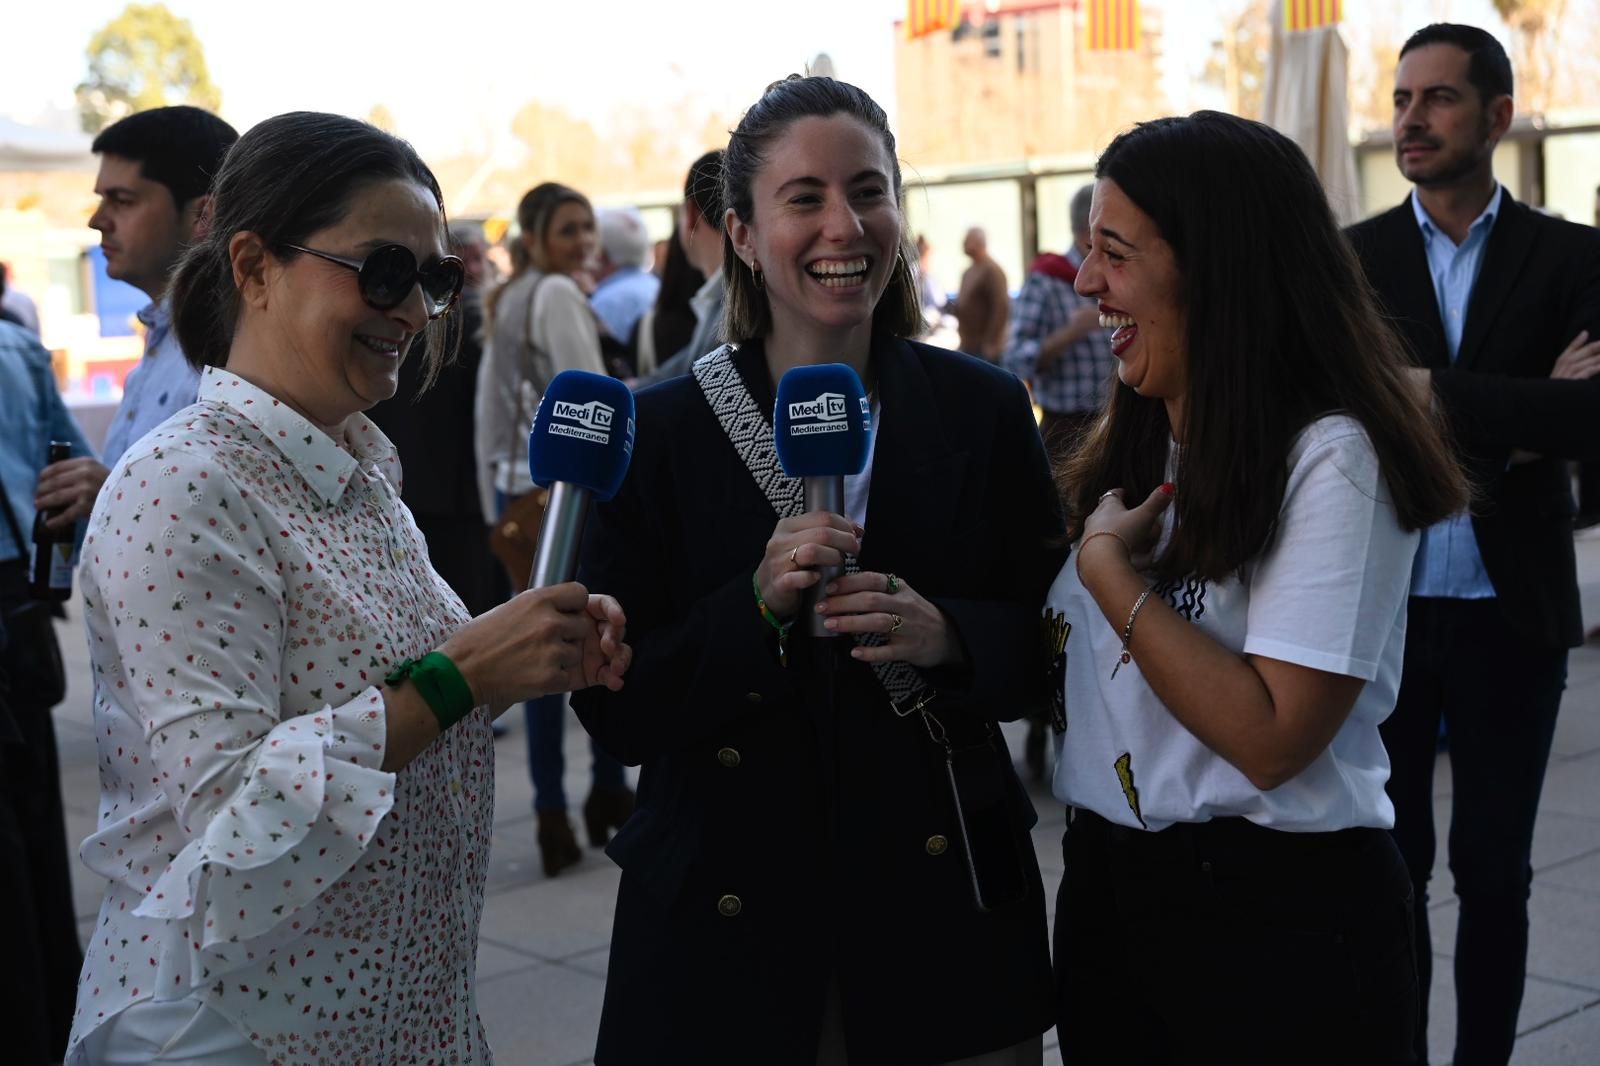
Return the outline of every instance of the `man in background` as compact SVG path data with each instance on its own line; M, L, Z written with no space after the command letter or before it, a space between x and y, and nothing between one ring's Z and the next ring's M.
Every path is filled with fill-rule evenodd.
M88 447L57 391L49 354L32 333L13 323L0 322L0 393L5 413L4 433L0 433L0 677L0 911L6 926L0 953L0 997L6 1015L4 1061L24 1066L60 1062L67 1045L82 958L77 935L52 709L55 693L42 697L40 675L60 660L60 650L45 605L32 603L28 583L35 479L45 465L51 440L72 442L75 451L87 453Z
M1108 332L1099 328L1097 302L1077 295L1073 287L1077 271L1090 247L1089 212L1094 186L1086 185L1075 193L1069 206L1073 243L1064 256L1046 252L1035 259L1015 303L1010 339L1000 360L1004 367L1029 384L1035 403L1042 409L1041 434L1053 459L1058 459L1094 417L1106 397L1114 366Z
M1002 267L988 254L985 230L975 227L966 232L962 249L972 262L963 275L955 302L950 309L957 319L960 350L990 361L998 360L1005 342L1009 303L1007 280Z
M42 333L36 305L30 296L14 287L11 283L9 265L0 261L0 320L9 321L22 326L37 336Z
M57 527L86 518L110 468L128 447L173 414L195 402L200 375L189 365L173 331L167 292L171 276L184 250L203 230L211 182L238 133L215 115L195 107L177 106L138 112L104 129L91 144L101 160L94 190L100 201L88 224L99 232L108 275L142 290L151 300L137 315L145 329L144 356L125 381L124 392L98 460L87 451L44 469L39 478L35 508L61 511L50 522Z
M660 279L646 267L652 259L652 246L642 218L635 208L605 208L597 213L599 256L595 288L590 297L590 304L612 338L625 346L641 316L654 303L660 287Z
M1452 782L1448 853L1459 909L1454 946L1457 1066L1505 1066L1512 1053L1527 970L1532 836L1567 673L1567 651L1583 639L1573 540L1570 460L1600 457L1600 233L1520 204L1494 177L1491 157L1514 116L1512 67L1499 41L1477 27L1439 23L1415 32L1401 49L1393 92L1396 163L1414 189L1403 203L1347 231L1386 313L1421 364L1407 371L1415 388L1446 420L1476 493L1473 507L1422 531L1411 578L1403 671L1396 706L1379 728L1392 765L1387 790L1395 809L1394 837L1413 881L1418 970L1425 1009L1433 964L1427 890L1436 854L1433 778L1441 720L1447 725ZM1426 1015L1418 1031L1417 1061L1427 1062Z
M656 370L635 382L636 389L689 372L694 361L720 346L725 293L722 271L724 248L721 194L722 149L706 152L692 164L686 176L684 198L678 208L677 233L689 263L704 275L705 280L690 302L697 318L697 324L687 345L661 363Z

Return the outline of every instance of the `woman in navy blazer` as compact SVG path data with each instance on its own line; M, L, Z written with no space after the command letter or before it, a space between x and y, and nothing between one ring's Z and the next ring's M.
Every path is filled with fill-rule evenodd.
M633 469L620 495L595 511L580 578L627 603L636 658L623 692L573 698L581 720L606 749L642 768L637 809L607 850L622 868L597 1063L1036 1063L1051 1016L1051 979L1040 874L1026 831L1034 816L996 728L1044 690L1037 613L1058 561L1059 508L1024 386L980 360L906 340L921 326L912 256L906 255L894 142L882 110L857 88L817 76L773 84L732 135L724 163L728 345L699 361L693 374L640 393ZM781 495L785 481L770 461L775 383L789 367L820 362L848 362L868 386L880 427L867 474L846 482L847 514L783 512L757 480ZM810 640L794 622L821 566L840 565L850 555L860 566L818 594L833 633L881 642ZM976 890L947 769L946 738L955 749L968 827L980 850Z

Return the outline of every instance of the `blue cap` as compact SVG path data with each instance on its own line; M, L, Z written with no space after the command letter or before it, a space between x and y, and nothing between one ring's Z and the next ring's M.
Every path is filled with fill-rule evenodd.
M635 433L634 398L627 386L611 377L570 369L555 376L544 393L529 439L529 468L533 482L544 488L559 480L588 490L601 502L610 500L621 487L631 458Z
M824 477L859 474L866 464L871 434L871 408L859 376L849 365L836 363L795 367L784 374L778 386L774 417L775 446L783 470L789 477Z

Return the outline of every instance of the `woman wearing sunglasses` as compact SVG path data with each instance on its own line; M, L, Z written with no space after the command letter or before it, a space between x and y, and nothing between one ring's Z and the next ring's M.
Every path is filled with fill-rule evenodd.
M534 490L527 466L526 443L539 397L555 374L571 368L605 375L598 321L576 280L596 250L595 216L588 199L574 189L555 183L544 183L527 192L518 206L520 263L512 278L495 293L488 310L490 341L479 374L476 430L480 460L493 476L491 520L498 520L513 500ZM538 823L537 838L544 873L551 877L580 861L582 853L569 818L563 783L566 700L559 694L526 705L528 756ZM634 799L621 764L592 743L592 785L583 812L589 839L599 848L632 812ZM528 574L509 574L515 587L524 587Z
M185 254L172 287L173 316L185 353L204 368L198 401L124 453L91 515L82 576L95 684L94 708L102 787L99 830L83 844L85 863L110 881L85 957L69 1063L490 1060L475 1004L475 958L492 819L492 717L516 700L598 684L619 687L629 659L620 606L573 583L522 595L474 620L428 563L425 543L399 495L391 445L361 412L394 393L402 359L423 358L432 377L446 357L444 323L462 285L461 262L445 253L445 222L438 182L408 145L366 124L337 116L299 112L261 122L233 147L215 181L209 232Z

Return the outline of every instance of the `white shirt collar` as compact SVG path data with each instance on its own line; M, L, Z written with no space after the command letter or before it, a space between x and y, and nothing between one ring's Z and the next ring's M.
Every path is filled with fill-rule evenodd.
M355 414L347 425L347 442L352 450L348 452L323 431L286 404L242 378L221 367L206 367L198 391L198 400L214 402L230 408L262 432L329 505L337 503L349 481L362 466L382 466L395 458L393 443L362 413Z

